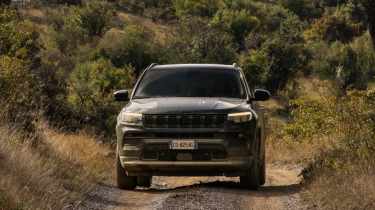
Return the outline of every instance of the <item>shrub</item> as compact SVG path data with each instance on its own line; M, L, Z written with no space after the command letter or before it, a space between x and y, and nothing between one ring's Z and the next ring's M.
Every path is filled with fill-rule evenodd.
M0 89L2 90L0 94L0 106L2 106L0 113L1 118L14 126L19 126L29 133L34 132L33 122L36 118L35 115L38 110L40 98L39 85L37 81L38 71L37 71L40 66L40 60L38 56L40 48L38 41L38 33L33 30L31 25L21 21L18 17L16 11L0 8Z
M0 86L1 90L0 99L0 104L2 108L0 112L0 120L4 120L12 125L21 127L26 132L30 134L34 131L34 120L36 120L35 114L39 107L39 93L38 95L39 88L34 75L30 71L30 66L23 61L19 59L6 56L0 56Z
M72 54L77 47L79 45L89 41L95 36L102 36L109 28L113 15L112 9L109 3L98 1L87 1L82 7L74 6L67 7L67 6L60 7L57 9L48 10L47 14L49 23L51 24L54 30L51 34L59 50L65 53Z
M373 68L374 64L375 54L372 48L371 42L371 38L368 33L366 33L349 44L345 44L338 42L335 43L330 46L324 43L310 45L310 47L313 52L314 57L311 61L311 66L314 70L314 72L323 78L336 79L342 89L353 88L363 89L367 87L367 83L375 73Z
M242 54L239 58L239 63L243 70L246 76L248 82L250 86L255 87L259 87L264 86L267 80L266 75L266 74L269 70L271 64L269 61L268 55L264 51L260 50L252 50L247 54Z
M279 0L280 4L284 7L290 10L304 20L310 20L319 17L323 13L323 9L319 7L318 6L314 1L306 0Z
M312 25L310 29L306 30L304 34L306 40L313 40L311 41L320 40L324 40L330 42L338 41L345 42L349 42L355 37L361 35L365 31L365 27L359 22L353 21L352 15L350 10L346 7L342 7L330 15L326 15L319 19Z
M286 133L294 139L298 139L302 141L311 140L322 137L329 138L334 138L340 143L336 143L338 148L348 151L357 158L370 158L375 150L375 143L374 139L375 131L375 120L374 116L375 95L375 91L350 91L346 96L332 97L324 97L322 101L307 99L300 99L291 101L290 107L291 111L292 122L288 124L285 128Z
M179 17L188 16L186 15L193 16L210 17L214 16L217 10L222 6L223 2L219 0L220 1L214 0L174 0L174 6L176 11L176 15Z
M150 40L144 28L140 26L134 25L127 25L123 31L112 30L105 34L105 35L98 45L99 51L99 56L104 57L110 59L113 64L117 67L123 67L129 64L133 66L138 74L142 69L143 69L150 64L158 61L158 56L156 52L156 46Z
M279 30L275 33L262 44L261 49L267 56L269 61L268 67L266 69L266 80L264 85L273 92L276 92L284 88L288 81L293 78L297 71L303 71L306 67L310 58L310 52L305 48L302 36L302 24L295 15L289 14L281 23Z
M172 39L171 43L168 48L170 58L168 60L173 63L233 63L236 55L236 49L233 43L232 38L230 35L218 28L210 26L207 21L200 18L186 18L182 19L176 33L172 35L171 39Z
M132 75L133 68L130 66L120 69L112 66L111 62L107 60L102 59L98 60L77 65L71 74L69 80L69 91L68 100L72 108L82 121L89 125L95 126L97 128L102 131L108 131L108 134L114 133L113 132L115 124L116 114L119 111L120 107L113 99L113 92L119 89L130 88L133 80Z
M105 1L88 1L88 2L84 4L83 8L79 10L79 13L81 21L81 27L84 28L89 36L101 36L109 27L110 22L113 15L113 11L110 5L110 4Z
M221 10L217 12L211 23L217 27L222 27L226 31L232 34L232 35L236 41L242 50L245 46L245 38L251 31L256 29L259 24L259 20L255 17L250 14L247 10L242 10L238 11L234 10L230 10L224 9L226 10Z
M298 139L301 141L307 139L312 139L316 135L326 135L330 134L335 131L334 127L337 119L335 118L334 114L337 110L334 106L332 99L325 101L331 103L322 103L318 101L301 99L296 100L292 100L289 105L292 109L291 114L293 121L286 126L285 129L286 134L290 135L294 139Z

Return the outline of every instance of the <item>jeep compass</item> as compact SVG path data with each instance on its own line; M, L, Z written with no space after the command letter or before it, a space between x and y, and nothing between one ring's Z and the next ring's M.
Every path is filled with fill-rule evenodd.
M116 129L117 139L116 162L117 184L120 189L133 189L137 186L147 187L151 185L152 176L239 176L241 185L250 189L256 189L265 183L265 141L263 111L256 101L266 101L270 96L268 91L260 89L253 89L253 84L248 84L242 71L237 65L194 64L162 65L152 64L141 74L131 93L126 90L121 90L114 93L115 100L128 102L118 116Z

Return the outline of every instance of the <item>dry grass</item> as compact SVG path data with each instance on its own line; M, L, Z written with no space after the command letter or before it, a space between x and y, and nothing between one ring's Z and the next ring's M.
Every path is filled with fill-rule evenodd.
M60 134L45 127L43 131L44 136L36 149L27 144L27 140L23 139L17 132L5 127L0 127L0 209L75 209L79 208L87 197L87 193L91 191L95 183L111 178L112 166L110 149L103 145L96 143L94 138L86 134L70 135Z
M95 180L107 181L112 178L113 160L115 155L113 151L106 145L98 143L96 138L87 134L83 132L78 134L68 134L60 133L46 128L45 137L46 142L57 156L61 159L79 166L83 170L90 173L92 175L94 175Z
M346 163L344 169L321 169L314 172L319 174L314 177L306 187L306 191L304 193L304 197L311 203L312 209L325 209L329 210L342 209L362 209L366 210L375 209L375 176L374 178L375 171L374 164L353 161Z

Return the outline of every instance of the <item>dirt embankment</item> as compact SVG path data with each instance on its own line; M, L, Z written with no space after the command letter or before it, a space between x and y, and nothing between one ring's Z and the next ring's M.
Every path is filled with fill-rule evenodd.
M133 191L123 191L118 189L113 185L99 185L95 191L91 194L90 199L85 206L85 208L92 209L109 209L128 210L167 209L213 209L217 210L226 209L249 209L256 210L303 209L305 208L302 203L299 196L300 186L302 179L300 175L302 169L295 166L284 166L270 165L268 168L267 183L257 191L252 191L240 188L238 178L218 177L153 177L153 186L149 189L138 188Z

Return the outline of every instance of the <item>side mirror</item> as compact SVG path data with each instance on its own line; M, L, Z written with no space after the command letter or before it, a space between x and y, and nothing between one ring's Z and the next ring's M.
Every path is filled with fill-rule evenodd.
M115 92L114 91L114 95L115 101L129 101L129 94L128 90L120 90Z
M254 101L265 101L269 99L270 99L271 95L269 91L262 89L255 89L254 97L255 95Z

